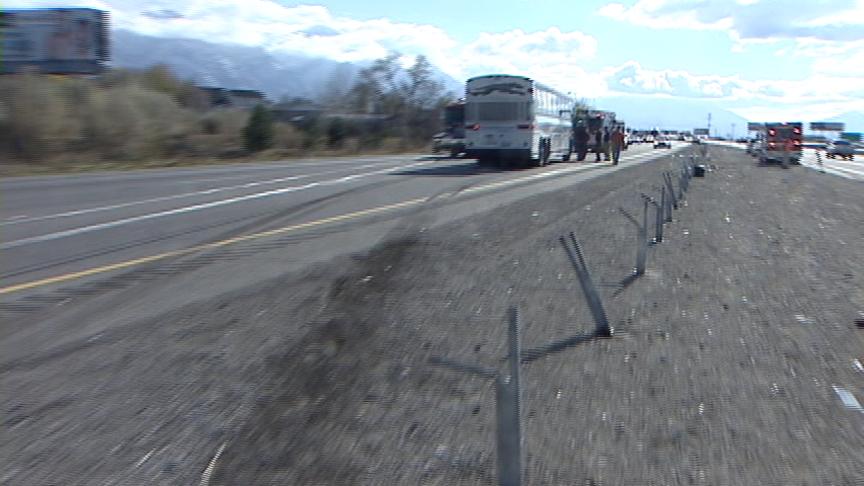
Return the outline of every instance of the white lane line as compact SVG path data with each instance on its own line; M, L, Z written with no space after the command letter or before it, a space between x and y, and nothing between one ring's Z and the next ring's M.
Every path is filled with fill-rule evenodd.
M860 159L857 161L853 161L837 159L826 159L825 160L833 164L849 165L853 167L864 168L864 163Z
M326 181L314 182L299 186L292 186L204 203L130 217L97 224L74 228L67 230L22 239L0 244L0 250L10 249L30 244L54 240L85 233L112 228L142 221L207 209L252 200L295 192L315 187L339 184L365 177L399 171L416 166L427 165L433 162L424 161L375 171L352 175Z
M844 388L837 386L832 386L833 389L838 396L845 407L851 410L864 413L864 409L853 394Z
M0 226L27 223L69 217L98 212L120 209L134 206L197 196L208 195L232 190L245 189L261 186L340 172L345 170L344 168L314 173L283 177L235 185L218 187L209 189L140 200L117 204L70 211L42 216L28 217L17 216L0 222ZM355 168L362 169L386 164L384 163L362 165Z
M858 176L859 177L864 177L864 170L856 170L845 167L833 165L830 167L835 170L841 171Z
M214 470L217 463L223 452L226 447L226 443L222 443L216 453L213 457L204 471L203 471L199 486L208 486Z
M494 188L517 184L528 181L542 179L561 174L575 173L591 169L604 167L611 168L615 166L599 164L592 162L588 162L582 165L571 166L530 175L514 179L508 179L466 189L459 194L463 194L484 191ZM646 152L631 156L626 159L622 157L621 162L633 162L645 158L658 158L668 154L668 152L659 153L653 152Z
M370 176L401 171L411 167L430 164L435 161L423 161L339 178L325 181L311 183L299 186L293 186L240 196L199 204L125 218L22 239L0 244L0 251L37 243L45 242L91 232L113 228L143 221L213 208L236 203L295 192L320 186L325 186L344 183L357 179ZM522 182L550 177L554 175L580 171L595 167L589 164L584 165L572 166L515 179L509 179L482 186L467 189L461 193L470 193L491 188L507 186ZM658 158L669 153L667 152L660 153L650 152L643 154L638 154L628 158L625 162L645 158Z
M153 455L156 449L152 449L133 466L137 469Z
M815 162L807 160L802 162L803 166L814 170L823 171L831 174L853 180L860 180L864 179L864 173L844 168L831 165L824 165L820 166Z
M823 162L839 168L845 168L851 170L864 170L864 164L858 162L854 162L839 160L835 160L829 159Z

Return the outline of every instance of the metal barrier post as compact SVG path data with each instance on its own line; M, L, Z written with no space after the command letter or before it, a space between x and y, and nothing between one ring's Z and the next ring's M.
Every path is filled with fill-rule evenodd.
M637 277L643 275L645 271L645 267L647 251L647 237L646 230L647 224L640 225L638 221L624 209L619 206L619 212L627 218L632 223L637 227L637 247L636 264L633 275ZM645 201L644 206L645 214L647 214L647 208L648 202Z
M665 191L661 195L661 202L660 204L652 198L644 195L642 196L647 198L654 207L655 209L655 235L653 241L656 244L662 242L663 238L663 207L665 196Z
M672 213L673 204L672 201L674 196L672 194L670 188L671 184L668 184L668 181L666 181L664 176L664 183L665 181L663 194L664 196L664 204L665 222L670 224L673 220Z
M498 484L502 486L521 486L522 474L521 396L520 375L521 353L519 311L517 307L511 307L509 312L508 333L508 374L504 375L497 370L478 365L465 364L434 356L428 361L432 364L494 380L496 396L496 436Z
M581 247L575 237L574 233L570 231L569 235L573 248L568 247L568 240L561 236L560 240L566 251L577 274L584 294L596 326L595 335L599 337L611 337L614 331L610 325L597 289L594 285L587 267Z
M503 377L499 375L496 379L496 401L498 470L499 486L517 486L521 485L522 440L521 436L520 369L521 358L520 327L518 309L514 307L510 309L508 335L508 349L509 376Z
M679 209L677 197L674 188L671 176L669 172L664 172L664 180L667 186L669 197L671 207L675 209ZM667 220L671 222L671 209Z

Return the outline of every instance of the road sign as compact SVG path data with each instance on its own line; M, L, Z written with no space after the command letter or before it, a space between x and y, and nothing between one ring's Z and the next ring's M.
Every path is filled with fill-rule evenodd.
M693 131L694 135L699 135L708 136L709 134L709 129L707 128L695 128Z
M858 132L844 132L840 134L840 138L852 142L862 142L862 133Z
M842 132L845 128L845 124L841 122L810 122L810 130L815 131L835 131Z

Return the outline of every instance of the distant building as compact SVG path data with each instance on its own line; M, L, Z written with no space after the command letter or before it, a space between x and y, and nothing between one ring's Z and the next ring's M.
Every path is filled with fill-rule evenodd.
M260 104L265 105L270 104L265 95L261 91L251 90L232 89L227 91L227 95L229 100L230 106L245 109L250 109Z
M213 87L199 86L198 89L206 95L210 108L223 107L227 107L245 109L250 109L259 104L265 105L269 105L270 103L262 92L254 90L228 89L217 87Z
M298 125L305 125L316 121L320 119L327 120L337 119L357 127L376 128L392 121L392 117L388 115L357 113L337 113L327 112L323 106L309 100L301 99L290 100L271 105L271 111L275 120Z
M293 101L277 103L270 108L275 120L285 122L298 124L307 123L316 120L322 115L324 111L323 107L311 101L299 99Z
M0 11L0 74L13 74L31 70L47 74L74 75L92 75L104 71L110 59L108 30L109 20L107 12L88 8L48 8L44 9L7 9Z
M205 87L199 86L198 89L206 96L208 103L211 108L229 106L230 101L227 95L227 91L223 88L213 87Z

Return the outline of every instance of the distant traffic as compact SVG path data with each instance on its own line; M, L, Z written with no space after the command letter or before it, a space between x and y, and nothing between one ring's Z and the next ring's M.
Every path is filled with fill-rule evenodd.
M443 131L433 137L433 151L455 157L461 156L478 160L478 164L504 167L527 166L543 166L553 161L585 160L588 154L595 154L595 161L615 161L620 151L635 143L651 143L654 148L671 148L672 141L697 142L701 139L688 132L664 130L637 130L629 128L623 120L618 119L615 112L593 108L530 78L522 76L493 74L474 77L466 81L464 98L445 107L443 111Z

